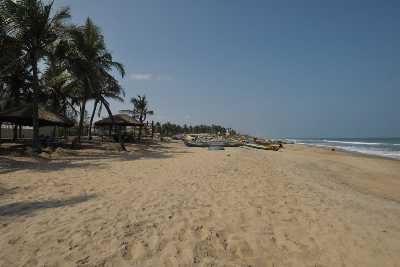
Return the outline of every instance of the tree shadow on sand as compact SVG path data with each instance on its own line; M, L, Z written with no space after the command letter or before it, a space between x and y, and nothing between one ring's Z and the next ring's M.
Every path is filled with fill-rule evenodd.
M42 160L28 161L5 157L0 157L0 174L4 174L17 171L23 170L27 170L45 172L49 172L61 170L69 168L85 168L94 167L98 168L102 167L101 165L93 162L74 162L64 161Z
M40 201L26 202L20 202L12 203L0 206L0 217L5 216L17 216L28 215L38 210L45 209L62 207L75 205L83 202L87 201L96 197L95 195L82 195L80 196L72 197L67 199L55 200Z
M105 162L100 160L115 161L129 161L141 159L157 159L170 158L180 154L193 153L183 148L179 148L157 143L156 144L136 145L132 146L127 144L128 151L118 151L102 146L92 146L85 149L75 150L64 150L64 154L56 158L50 158L46 159L40 158L34 159L24 156L17 156L10 154L7 155L4 151L0 157L0 175L21 170L27 170L41 172L52 172L67 169L84 168L82 169L97 168L107 168Z
M63 159L74 161L91 161L100 160L104 159L114 161L128 161L142 159L155 159L170 158L175 156L179 154L186 154L191 152L187 150L166 145L157 143L153 144L133 144L135 145L127 144L126 146L128 151L116 151L116 149L119 145L114 143L114 149L110 150L110 149L106 147L96 146L88 147L84 150L74 150L69 152Z

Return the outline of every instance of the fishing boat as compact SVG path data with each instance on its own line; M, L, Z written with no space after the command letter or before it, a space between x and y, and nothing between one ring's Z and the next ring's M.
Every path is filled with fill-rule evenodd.
M243 144L243 146L257 149L269 150L278 151L280 149L279 145L262 145L251 143L247 143Z
M266 150L266 146L252 143L244 143L243 146L257 149L262 149Z
M186 146L191 147L237 147L241 145L243 145L242 144L238 142L220 141L188 141L184 142Z
M185 142L184 142L186 146L191 147L209 147L209 143L205 142L197 142L191 141L187 141Z

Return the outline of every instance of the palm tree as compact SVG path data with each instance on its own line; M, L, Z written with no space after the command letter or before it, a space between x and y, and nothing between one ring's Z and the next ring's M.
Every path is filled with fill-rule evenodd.
M153 115L155 111L149 110L148 103L148 102L145 95L141 96L139 94L136 98L132 98L131 101L134 107L134 114L135 112L137 118L141 124L139 127L139 132L138 137L140 143L142 132L142 126L146 119L148 115Z
M41 81L44 97L46 100L48 108L54 112L61 115L66 118L73 120L77 114L76 107L80 100L76 96L77 89L79 86L73 78L71 74L67 69L65 65L65 55L59 51L59 47L55 46L53 50L46 56L46 67L44 70ZM54 137L56 127L54 127L53 135ZM75 116L71 116L71 111Z
M125 71L123 65L113 60L111 55L106 48L104 37L101 33L100 29L94 24L90 18L87 18L85 25L73 28L70 32L69 46L68 63L68 68L79 82L80 88L80 97L81 101L78 140L80 141L83 125L86 104L88 100L93 99L102 103L112 119L112 112L106 99L105 88L114 87L119 83L108 73L114 68L124 77Z
M2 39L11 39L16 44L21 47L22 52L22 56L30 65L32 73L32 94L33 112L32 116L33 124L33 133L32 148L34 152L40 152L38 113L38 107L39 97L41 90L39 83L39 76L38 63L46 54L47 50L61 35L64 30L64 23L66 19L70 18L69 9L65 8L60 9L52 15L53 2L45 3L39 0L1 0L0 5L0 19L3 30ZM11 61L5 68L6 69L15 62Z
M138 119L141 124L141 126L139 126L139 132L138 137L139 141L141 140L142 130L142 126L146 119L148 115L154 115L154 111L150 110L149 111L148 102L145 95L142 96L138 95L137 97L133 97L130 101L133 105L133 109L131 110L120 110L120 112L129 114L133 117L137 119Z
M104 104L104 106L109 108L109 103L107 99L110 98L116 101L123 102L123 96L125 96L125 93L123 89L120 85L117 80L116 80L111 76L105 73L103 79L101 79L102 83L99 83L99 87L97 89L94 93L94 97L95 101L89 125L89 139L92 139L91 133L93 121L96 112L97 106L100 102L99 116L101 112L101 108ZM110 117L111 115L109 111Z

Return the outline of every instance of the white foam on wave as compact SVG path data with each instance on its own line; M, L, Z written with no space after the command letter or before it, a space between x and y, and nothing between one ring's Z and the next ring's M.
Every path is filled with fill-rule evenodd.
M378 149L371 149L363 147L347 146L337 146L325 144L317 144L303 143L301 144L307 145L326 148L334 148L346 151L364 154L369 155L379 156L383 157L396 159L400 159L400 151L390 151Z
M323 140L323 142L334 143L346 144L357 145L381 145L386 143L382 143L366 142L357 142L345 141L329 140Z

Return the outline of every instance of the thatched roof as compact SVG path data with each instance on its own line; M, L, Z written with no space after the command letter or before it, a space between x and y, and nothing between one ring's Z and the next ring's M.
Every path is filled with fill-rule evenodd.
M130 116L126 114L117 114L112 116L114 120L114 125L119 126L139 126L144 125L138 121ZM100 127L112 126L112 121L110 117L106 118L105 118L96 122L95 121L95 126Z
M0 122L8 122L26 126L33 126L33 120L32 116L33 112L33 104L24 104L17 107L14 107L4 111L0 112ZM71 127L75 124L73 122L53 112L48 110L44 106L39 106L38 112L39 122L39 126L56 126L67 127Z

